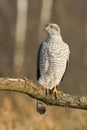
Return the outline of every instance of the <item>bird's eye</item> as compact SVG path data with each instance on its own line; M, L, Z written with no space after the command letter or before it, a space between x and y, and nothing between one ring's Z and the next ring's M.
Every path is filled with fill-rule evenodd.
M50 28L53 28L52 24L51 26L50 24Z
M50 25L50 28L56 30L54 31L58 31L58 28L55 26Z

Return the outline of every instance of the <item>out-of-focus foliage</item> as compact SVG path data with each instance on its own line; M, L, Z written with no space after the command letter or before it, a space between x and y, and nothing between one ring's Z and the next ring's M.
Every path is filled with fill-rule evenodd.
M32 0L2 0L0 3L0 77L26 77L30 79L36 80L36 76L37 56L38 48L40 44L44 39L46 35L43 28L46 23L49 22L57 23L60 27L62 36L64 41L68 43L71 51L70 57L70 61L68 69L63 81L59 86L59 90L60 89L65 92L80 95L86 95L87 93L87 35L87 0L36 0L38 1ZM85 111L69 109L68 108L48 107L47 113L43 116L39 115L36 111L35 106L36 101L24 95L16 93L8 92L0 92L0 130L7 130L5 129L14 130L42 130L71 130L87 130L87 112Z

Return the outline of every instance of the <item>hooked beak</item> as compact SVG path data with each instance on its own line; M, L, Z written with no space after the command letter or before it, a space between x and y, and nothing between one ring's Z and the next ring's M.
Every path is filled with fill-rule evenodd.
M47 31L47 27L46 28L45 26L44 31Z
M44 29L44 31L47 31L48 29L48 24L47 24Z

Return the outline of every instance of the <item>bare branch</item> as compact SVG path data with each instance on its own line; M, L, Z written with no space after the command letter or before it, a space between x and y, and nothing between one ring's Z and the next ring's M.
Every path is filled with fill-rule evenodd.
M18 79L4 78L0 78L0 90L5 90L14 91L26 94L33 98L41 101L47 104L48 105L52 105L66 107L81 109L83 109L87 110L87 96L77 97L79 96L73 96L69 94L64 94L62 91L59 95L57 99L55 99L53 95L47 95L46 97L45 92L45 88L40 86L36 83L30 80L24 79Z

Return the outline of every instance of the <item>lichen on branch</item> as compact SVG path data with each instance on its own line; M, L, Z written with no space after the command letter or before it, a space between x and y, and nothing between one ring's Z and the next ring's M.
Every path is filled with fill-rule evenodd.
M5 78L0 78L0 90L5 90L14 91L26 94L33 98L41 101L48 105L54 105L56 106L67 107L81 109L87 110L87 96L81 96L81 97L68 94L66 94L62 92L59 95L57 99L52 95L46 95L45 92L45 90L46 92L45 87L42 87L38 84L32 81L25 78L26 79L21 79Z

